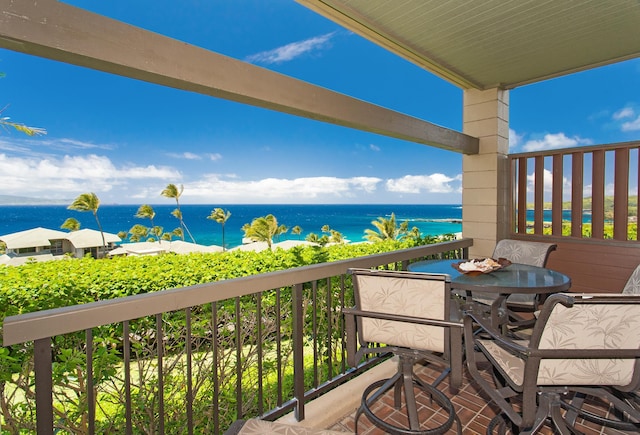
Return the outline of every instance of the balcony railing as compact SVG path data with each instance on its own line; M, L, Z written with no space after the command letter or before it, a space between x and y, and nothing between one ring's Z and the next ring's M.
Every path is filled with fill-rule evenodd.
M621 241L638 240L634 225L630 226L629 222L636 223L638 216L637 206L629 207L630 196L637 196L640 174L638 170L640 142L623 143L516 154L510 155L512 174L512 232L518 234L552 235L558 237L587 238L598 240L608 238ZM613 207L610 211L608 201L613 197ZM604 230L608 224L612 226L612 233Z
M412 261L435 257L464 258L473 240L463 239L387 253L263 274L70 307L8 317L3 322L3 339L11 361L23 361L2 384L4 394L19 384L23 392L17 403L3 403L4 429L36 431L40 434L53 434L57 429L72 433L221 433L234 419L258 416L271 420L293 410L299 420L304 419L305 403L346 381L378 361L368 360L355 370L346 366L342 307L353 303L348 269L355 267L403 269Z

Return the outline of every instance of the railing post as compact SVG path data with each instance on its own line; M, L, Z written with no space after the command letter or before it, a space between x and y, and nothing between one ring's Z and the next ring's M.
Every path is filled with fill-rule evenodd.
M304 324L303 299L303 284L297 284L293 286L292 304L293 324L293 344L294 354L293 358L294 370L294 396L296 400L296 406L294 412L295 417L297 421L304 420L305 391L304 380L304 360L303 331Z
M40 435L53 435L53 404L52 391L53 387L52 374L52 360L51 337L34 340L34 359L35 381L36 403L36 421L37 433Z

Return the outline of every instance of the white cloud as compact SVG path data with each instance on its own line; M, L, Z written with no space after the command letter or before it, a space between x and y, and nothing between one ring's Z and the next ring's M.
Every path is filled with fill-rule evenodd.
M640 116L638 116L635 120L623 123L621 127L622 131L628 132L629 131L636 131L640 130Z
M375 151L379 151L381 150L380 147L374 144L370 144L369 147L371 150Z
M526 142L523 146L523 150L527 152L539 151L551 149L556 149L573 147L587 145L591 145L593 142L589 139L584 139L577 136L572 137L568 137L563 133L559 133L555 134L546 134L542 140L531 140Z
M203 180L189 184L189 189L184 192L185 199L196 199L200 201L214 200L223 201L237 201L241 198L243 203L252 200L262 202L262 200L284 200L295 198L311 199L323 196L342 197L354 196L354 192L372 193L376 191L377 185L383 180L373 177L358 177L348 178L326 177L311 177L290 179L278 178L267 178L259 180L244 181L233 179L225 179L218 175L210 175Z
M0 154L0 183L6 192L12 195L19 195L51 198L49 199L67 198L85 191L108 192L118 186L127 185L131 180L152 179L160 179L164 180L179 178L180 174L175 169L151 165L145 166L116 167L109 158L97 155L38 158L12 157L5 154ZM124 202L127 198L119 198Z
M399 193L411 193L418 194L422 192L435 193L451 193L458 190L451 185L452 182L461 180L461 176L457 176L452 178L439 173L428 175L407 175L403 177L395 179L388 179L386 182L386 190Z
M550 170L544 168L543 173L543 191L547 193L552 192L553 183L553 179L554 175ZM535 172L530 173L532 174L527 175L527 192L532 193L534 192L535 180ZM569 179L563 176L562 187L563 185L563 195L570 193L571 185Z
M521 143L522 139L525 135L518 135L515 130L510 128L509 131L509 149L511 150L517 148Z
M635 116L635 113L633 108L630 107L626 107L616 112L612 116L614 120L618 120L628 118Z
M218 153L210 153L205 155L212 161L216 161L222 159L222 155Z
M292 60L305 54L315 50L319 50L327 47L335 32L325 34L304 40L288 44L278 48L254 54L246 57L245 61L253 63L270 64L280 63Z
M190 152L185 152L181 153L167 153L167 156L178 159L195 160L200 160L203 158L202 157L194 153Z

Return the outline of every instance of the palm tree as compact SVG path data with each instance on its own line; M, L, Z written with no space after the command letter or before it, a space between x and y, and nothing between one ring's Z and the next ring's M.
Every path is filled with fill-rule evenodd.
M271 213L265 217L260 217L255 219L249 224L245 224L242 228L245 232L245 237L249 238L254 241L262 241L267 243L269 249L271 250L274 236L278 236L287 230L284 225L279 226L276 218Z
M20 132L24 133L29 136L43 135L47 134L46 130L42 128L36 127L30 127L25 125L21 123L17 123L10 120L10 118L6 116L2 116L3 112L7 109L8 105L0 109L0 125L4 128L11 127ZM0 78L4 76L0 73Z
M77 219L73 218L67 218L63 223L60 228L69 230L71 232L80 230L81 225L80 223Z
M387 240L396 240L407 231L408 223L404 222L401 225L399 229L396 222L395 214L393 212L388 220L380 216L376 221L371 222L376 229L377 230L367 229L365 231L365 238L370 241L377 242Z
M184 231L186 230L190 237L193 243L197 243L194 238L186 226L183 220L182 213L180 207L179 198L183 192L185 186L181 185L179 190L176 185L170 183L161 193L162 196L169 198L174 198L178 207L172 212L173 216L179 219L180 223L180 227L183 231L181 237L184 242Z
M151 205L146 204L142 204L138 209L134 217L139 218L146 219L150 219L151 227L155 226L154 225L154 221L153 221L156 215L155 211L154 210Z
M282 224L278 226L275 236L276 236L278 241L280 241L280 236L281 234L285 234L288 230L288 228L286 225Z
M208 219L214 220L221 225L222 229L222 243L223 251L225 251L225 225L226 221L230 218L231 214L228 210L226 211L221 208L215 208L207 218Z
M143 225L139 224L135 224L129 231L130 235L131 233L130 240L133 242L138 242L148 237L149 233L149 228Z
M300 239L300 234L302 233L302 229L300 226L296 225L291 230L291 234L296 235L298 235L298 239Z
M102 239L104 251L106 251L106 244L103 230L100 221L98 217L98 212L100 201L96 194L92 192L88 193L84 193L80 195L74 200L72 204L67 207L67 209L83 212L88 211L92 212L96 220Z
M182 228L175 228L170 234L170 235L175 236L183 240L184 240L184 234Z
M331 235L329 239L330 242L333 243L344 243L344 238L343 234L335 230L330 230Z
M155 234L154 229L155 228L153 219L154 219L156 214L151 205L143 204L138 209L134 217L146 219L146 218L150 219L151 227L150 232ZM160 227L160 233L162 232L162 228Z
M305 240L312 243L319 243L319 236L313 232L308 234Z

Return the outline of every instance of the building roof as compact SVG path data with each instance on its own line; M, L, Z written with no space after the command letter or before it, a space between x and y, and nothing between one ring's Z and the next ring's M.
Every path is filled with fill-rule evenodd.
M81 229L83 230L74 231L69 233L65 233L65 238L71 242L75 248L81 249L86 248L98 247L103 245L102 237L100 231L89 229ZM119 243L122 241L120 237L112 233L104 232L104 240L106 244L113 243Z
M101 234L99 231L91 229L85 229L73 232L66 232L39 227L32 229L0 236L0 240L6 243L8 249L15 249L35 247L47 247L51 246L51 240L69 240L75 248L81 249L85 248L98 247L103 245ZM122 240L115 234L104 232L105 243L118 243Z
M640 56L640 2L633 0L604 1L600 0L558 1L518 0L486 0L474 2L462 2L458 0L297 0L298 2L390 51L407 59L464 89L511 88Z
M50 240L66 239L68 234L65 232L38 227L31 229L22 231L0 236L0 241L3 241L6 245L8 249L17 249L34 247L51 246Z
M178 240L178 241L145 242L141 242L121 244L119 247L109 252L109 256L122 255L130 255L134 256L145 255L155 255L170 252L178 254L184 254L196 252L204 253L217 252L223 252L222 247L216 245L206 246Z

